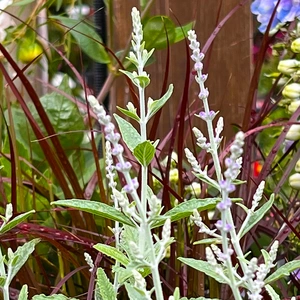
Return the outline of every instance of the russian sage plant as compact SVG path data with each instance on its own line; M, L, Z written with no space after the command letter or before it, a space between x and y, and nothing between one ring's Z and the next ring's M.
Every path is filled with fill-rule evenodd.
M128 103L127 110L121 109L124 114L139 123L140 130L139 134L131 124L119 116L115 115L123 139L141 166L141 179L139 183L136 177L132 178L130 171L132 166L123 156L124 149L120 142L121 135L116 132L110 116L106 114L105 110L98 102L94 96L89 96L88 100L97 117L100 124L104 126L106 145L106 169L109 186L111 190L115 208L120 209L130 220L133 226L120 225L116 222L114 232L116 246L114 250L108 246L98 244L95 248L104 253L113 256L110 251L116 252L124 258L123 262L118 259L114 269L115 275L114 290L115 296L120 285L124 284L131 299L151 299L151 295L154 290L157 299L163 299L163 294L158 267L160 262L165 256L166 250L172 241L170 236L171 228L171 221L168 217L164 222L161 238L152 234L151 229L161 212L161 200L156 197L148 185L148 166L153 158L158 141L153 143L147 139L147 124L151 117L162 107L172 94L173 86L171 85L165 95L161 99L154 101L150 97L146 103L145 94L145 89L150 83L149 74L143 69L154 50L148 51L144 48L143 33L140 16L137 9L133 7L132 14L133 27L132 42L132 50L129 54L128 60L137 67L137 71L132 72L122 71L134 84L138 89L140 114L136 114L136 109L132 103ZM121 191L116 188L115 175L116 170L122 174L126 182ZM153 280L153 289L149 291L146 288L145 274L141 274L142 270L147 274L151 273ZM140 186L140 193L136 192ZM114 156L117 162L114 165Z
M193 169L196 176L217 189L221 195L221 200L216 206L220 214L220 218L215 224L216 229L212 230L207 227L203 222L197 210L194 210L192 219L200 229L199 231L211 237L210 241L211 245L206 248L206 257L207 261L203 261L186 258L178 258L183 262L203 272L212 277L221 283L229 285L235 299L242 299L246 292L249 299L263 299L261 292L265 288L273 299L280 299L274 289L269 285L274 279L274 274L267 278L268 273L275 265L275 261L278 249L278 241L274 241L268 252L262 249L263 263L259 263L257 258L243 253L240 242L241 238L259 221L270 208L274 200L274 195L261 208L257 209L263 195L264 182L260 183L253 198L252 205L250 209L241 204L236 203L246 211L246 217L242 225L238 231L236 231L231 210L233 203L229 195L236 190L236 185L243 183L236 179L240 172L242 165L242 157L244 141L245 136L243 132L238 132L230 148L230 156L225 159L224 163L226 171L222 172L218 151L222 138L220 135L223 128L223 120L221 116L218 120L216 127L213 126L213 121L217 113L209 109L208 98L209 94L208 90L205 86L207 75L202 73L203 66L202 62L204 55L200 49L200 44L194 31L188 31L188 37L190 44L190 48L193 53L191 57L194 62L194 68L197 73L195 77L200 89L199 98L203 102L204 111L200 112L198 116L207 123L208 135L208 140L199 129L193 127L193 131L197 140L197 145L208 153L211 154L216 172L216 180L209 178L205 167L203 171L193 154L189 149L185 149L186 156ZM276 272L279 279L283 274L283 269L279 268ZM232 256L235 254L239 265L233 265ZM215 244L222 244L221 248ZM238 268L242 271L238 273Z
M103 129L106 141L105 153L106 175L114 207L100 202L73 199L56 201L52 204L77 208L116 221L113 230L116 245L98 244L93 247L116 261L112 270L114 277L112 284L102 267L97 269L97 280L94 299L116 300L120 287L124 285L130 299L152 299L163 300L164 296L158 266L166 254L166 250L173 241L171 234L171 222L190 216L201 232L210 237L207 241L211 245L206 248L206 261L184 258L178 258L184 263L212 277L220 283L229 285L235 299L242 299L246 292L248 299L262 299L261 293L265 288L273 299L280 299L270 284L287 273L299 268L299 264L286 264L268 277L266 276L274 266L279 242L274 242L269 251L261 250L264 262L260 264L257 258L244 254L240 244L241 238L254 226L259 222L270 208L274 200L273 196L258 209L259 204L263 196L264 182L259 185L253 199L251 208L244 207L241 203L237 203L246 213L246 217L240 229L236 230L231 212L232 200L229 195L235 191L236 185L243 183L237 179L242 165L242 156L245 135L241 132L237 134L230 148L230 156L225 159L225 171L222 170L218 152L222 139L223 117L219 118L215 128L213 122L217 114L209 108L208 99L209 91L204 85L208 75L202 74L204 54L200 50L200 46L194 31L189 31L188 36L192 53L191 59L195 62L194 67L197 73L196 80L200 88L199 97L203 104L204 110L197 115L206 122L208 130L207 139L198 128L192 128L199 146L211 154L216 172L216 179L208 177L207 168L202 169L194 155L189 149L185 149L186 156L196 176L219 191L220 197L204 199L192 199L179 204L162 215L162 202L148 185L148 167L153 158L159 141L149 141L147 135L147 123L163 106L171 96L173 89L171 84L165 95L157 100L145 99L145 90L150 82L149 74L143 69L155 49L148 51L144 46L142 25L139 12L133 7L132 12L133 29L132 40L132 50L129 54L128 60L136 67L137 71L122 71L138 89L139 103L139 115L136 108L130 101L127 105L127 109L119 108L120 111L139 125L139 132L126 120L115 114L114 116L119 128L119 134L111 118L93 95L88 96L88 101ZM215 223L216 229L212 230L202 222L199 212L216 206L220 214L220 220ZM122 139L140 166L140 180L133 175L132 164L125 157ZM90 255L86 253L85 258L92 272L96 267ZM150 274L153 281L153 288L148 290L145 278ZM180 292L177 287L169 300L180 300ZM123 178L123 185L120 189L116 179L118 174ZM154 233L153 229L162 226L160 237ZM233 265L232 255L236 255L238 265ZM220 248L215 244L221 244Z

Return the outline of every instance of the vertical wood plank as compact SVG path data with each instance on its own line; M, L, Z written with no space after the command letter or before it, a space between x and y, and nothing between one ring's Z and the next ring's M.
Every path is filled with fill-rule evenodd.
M212 109L219 112L224 117L225 123L224 136L228 139L233 136L232 124L241 124L251 75L251 59L250 55L251 39L251 14L248 4L233 15L221 30L214 42L210 56L205 59L204 63L208 70L209 77L207 84L210 94L209 100ZM182 24L195 20L196 22L195 29L202 47L218 23L218 22L228 14L230 10L239 4L239 0L212 0L208 1L204 0L195 1L191 0L180 1L175 0L155 1L151 11L151 15L160 14L170 16L176 22L173 13ZM184 42L171 46L170 83L174 83L174 93L165 109L159 129L159 136L162 137L172 127L183 89L186 60ZM115 26L113 36L114 50L121 50L126 46L131 30L131 18L130 14L132 6L138 6L138 0L114 0ZM166 50L155 52L156 63L147 68L151 78L151 84L147 90L147 95L155 99L160 96L165 65ZM128 88L125 83L123 74L116 81L112 95L112 112L116 105L124 106L129 100ZM196 100L201 110L201 101L197 100L198 90L197 84L192 84L190 94L190 101ZM220 7L219 21L217 15Z
M234 14L220 31L204 61L205 68L207 68L209 76L206 83L210 93L209 101L211 109L218 111L225 121L224 139L228 140L234 135L233 124L241 125L245 109L251 74L251 55L252 17L250 11L250 0L249 4L242 7ZM202 47L219 23L233 8L239 4L240 0L187 0L183 1L177 0L155 1L151 11L151 15L168 15L176 22L174 14L182 25L195 20L195 29ZM171 46L171 58L169 82L175 84L174 93L164 109L159 126L158 137L162 138L172 128L180 100L183 92L186 62L185 47L184 42ZM122 49L126 46L131 30L131 20L130 13L133 6L138 6L139 0L114 0L115 28L113 38L116 51ZM147 68L151 79L151 84L147 90L147 95L157 100L161 91L165 65L166 51L155 51L156 62ZM115 111L116 105L124 107L130 99L123 75L115 81L111 99L112 111ZM191 296L204 296L204 275L198 272L189 273L188 288ZM202 104L198 98L199 88L194 82L190 89L190 103L197 101L195 106L198 111L202 110ZM204 246L195 246L193 250L193 257L205 259ZM201 130L205 132L204 122L193 120Z

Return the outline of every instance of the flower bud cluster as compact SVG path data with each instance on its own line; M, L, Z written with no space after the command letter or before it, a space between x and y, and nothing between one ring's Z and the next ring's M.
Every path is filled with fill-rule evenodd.
M197 73L197 75L195 78L196 82L203 85L204 83L207 79L208 75L206 74L202 74L203 67L203 63L202 62L204 58L204 54L200 52L200 44L197 40L197 36L194 30L190 30L189 32L188 30L188 38L190 42L189 46L192 51L191 59L195 62L194 68ZM203 88L199 94L199 99L203 100L207 99L209 95L209 92L207 88Z
M192 167L194 171L195 172L202 175L206 176L207 174L205 170L203 171L202 172L201 167L191 151L187 148L185 148L185 154L188 161Z
M106 155L106 160L107 166L106 170L109 181L110 187L116 186L113 180L114 175L113 172L113 168L121 172L125 175L126 183L123 189L126 193L131 194L135 193L139 186L139 184L136 178L131 179L129 173L131 168L131 164L125 161L122 154L124 150L123 146L119 142L120 138L120 134L115 132L115 127L111 120L111 116L107 115L105 110L102 105L99 104L97 100L93 95L89 95L87 99L91 107L95 113L100 124L104 126L105 139L110 142L113 147L105 145L108 152ZM118 160L118 162L114 168L113 165L113 161L111 155L116 156ZM121 199L120 194L117 199ZM121 200L124 202L124 199Z
M260 202L262 198L265 185L265 181L262 181L259 185L253 197L252 205L251 207L251 211L254 212L257 207L258 207L259 203Z
M256 271L255 274L255 279L252 286L252 290L248 292L249 299L263 299L263 298L260 294L264 285L265 285L264 280L270 271L275 265L274 262L276 258L279 244L280 243L276 240L271 247L270 251L268 255L264 255L265 261L265 263L258 266ZM251 267L254 269L254 266Z
M227 169L224 173L224 175L225 179L220 181L219 183L222 190L225 190L228 194L234 191L235 187L233 183L232 183L237 177L240 171L242 165L242 161L241 156L243 152L244 138L244 133L240 132L238 133L237 133L234 141L230 148L231 153L230 157L225 159L225 165Z

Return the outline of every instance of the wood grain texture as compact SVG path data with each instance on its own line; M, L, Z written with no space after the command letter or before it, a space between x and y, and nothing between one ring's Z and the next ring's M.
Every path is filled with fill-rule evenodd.
M212 109L220 112L225 121L224 135L227 140L234 135L231 124L241 124L245 107L251 74L251 29L252 21L249 7L250 3L240 8L230 19L221 30L213 43L210 54L208 53L204 62L208 70L209 78L206 82L210 92L209 102ZM171 0L167 1L156 1L151 9L151 15L161 14L170 16L176 24L175 14L181 24L185 24L191 21L196 20L195 29L202 47L203 46L220 20L226 16L235 6L239 4L239 0L188 0L182 1ZM171 46L171 59L169 83L174 83L175 87L173 95L164 111L158 134L161 138L172 127L182 94L184 82L186 61L184 42ZM135 0L114 0L114 25L113 40L114 50L119 50L124 48L128 42L131 30L130 12L133 5L138 7L139 1ZM164 73L166 50L155 52L156 63L147 68L151 78L151 84L147 90L147 95L155 99L160 95ZM124 107L130 99L123 75L115 81L111 102L113 112L116 105ZM193 83L190 89L190 102L197 101L197 109L201 111L201 101L197 99L198 91L197 85Z

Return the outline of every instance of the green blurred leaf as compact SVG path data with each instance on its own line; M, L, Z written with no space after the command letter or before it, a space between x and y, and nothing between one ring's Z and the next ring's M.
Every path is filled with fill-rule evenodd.
M185 202L181 203L170 210L163 215L153 224L152 228L162 226L167 218L171 218L171 222L173 222L189 216L192 214L194 209L197 209L198 211L202 211L210 209L215 207L218 201L220 201L220 198L207 198L203 199L192 199Z
M248 222L247 225L241 234L240 237L241 238L257 224L264 216L270 209L272 207L274 200L274 194L272 194L270 198L266 203L253 213Z
M94 245L93 248L106 255L121 263L122 265L127 266L129 262L129 259L120 251L114 247L108 245L97 243L99 244Z
M159 49L163 49L167 47L167 40L166 36L168 36L168 41L169 39L170 44L174 43L176 36L175 30L175 26L171 19L165 16L154 16L146 21L144 25L143 31L144 35L145 47L148 50L152 50L152 48Z
M133 226L133 224L131 220L126 216L118 210L113 207L106 204L94 201L86 200L75 199L72 199L68 200L59 200L51 203L51 205L62 206L64 206L78 209L82 211L88 212L93 214L99 216L115 221L123 223L128 225Z
M70 34L73 36L80 47L86 54L96 62L104 64L110 63L109 57L105 49L101 44L102 40L95 30L90 26L81 21L75 20L67 17L57 16L51 16L52 19L56 19L60 21L64 26L70 29Z
M166 93L159 99L152 102L151 101L149 102L148 100L148 110L146 118L147 121L151 119L151 117L157 113L169 99L171 97L173 90L173 86L174 85L170 84L168 89Z
M13 219L7 223L1 228L0 233L1 234L3 234L8 231L15 227L26 219L32 214L35 213L35 210L32 210L30 211L17 216Z
M183 27L176 27L175 30L175 36L174 43L180 42L181 41L187 36L187 32L192 29L193 29L194 25L195 22L191 22L187 24L182 26Z
M19 294L18 300L27 300L28 298L28 287L25 283L25 285L23 285L21 290Z
M100 293L101 299L104 300L116 300L116 295L114 291L114 287L113 286L107 277L103 269L102 268L98 268L97 271L97 287Z
M263 281L267 284L273 283L272 282L276 281L281 278L287 276L289 276L291 272L292 272L295 270L300 268L300 260L296 260L289 262L280 267L272 274Z
M14 1L16 2L12 3L12 6L20 6L27 5L35 1L36 0L21 0L19 1Z
M145 167L149 165L153 158L155 154L155 148L150 141L146 141L144 142L139 144L134 148L133 153L135 157L140 163L142 165Z
M141 143L141 139L140 135L136 129L127 121L116 114L114 114L115 119L119 127L122 137L128 148L132 151L137 145Z
M211 264L206 261L199 260L191 258L187 258L179 257L178 260L191 267L199 271L200 272L202 272L209 276L213 278L220 283L228 284L227 283L224 278L216 271L212 268Z

